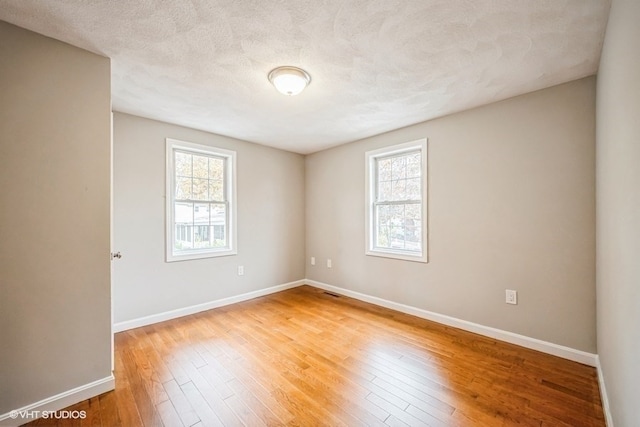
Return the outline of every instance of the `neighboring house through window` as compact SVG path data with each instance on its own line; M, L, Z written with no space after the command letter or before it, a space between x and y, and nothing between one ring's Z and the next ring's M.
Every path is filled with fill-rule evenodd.
M427 143L426 139L416 141L366 152L366 187L367 191L366 230L367 241L366 246L366 254L414 261L427 262L427 216L426 211Z
M166 138L167 173L166 192L166 214L167 218L166 239L167 244L166 253L167 262L212 257L236 254L236 231L235 180L236 152L232 151Z

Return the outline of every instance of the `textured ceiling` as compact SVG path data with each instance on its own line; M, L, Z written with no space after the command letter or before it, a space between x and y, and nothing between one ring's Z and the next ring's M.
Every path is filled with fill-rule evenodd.
M302 153L308 153L596 73L611 0L187 0L0 0L0 19L112 58L113 109ZM279 65L294 65L309 71L313 83L300 95L290 98L277 93L267 80L268 71Z

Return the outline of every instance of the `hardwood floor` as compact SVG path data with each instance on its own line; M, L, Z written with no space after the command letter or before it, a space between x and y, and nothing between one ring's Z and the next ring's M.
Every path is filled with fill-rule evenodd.
M116 339L116 390L67 408L86 412L86 419L73 421L36 420L28 425L89 426L258 426L269 425L314 426L318 425L337 426L605 426L595 369L590 367L424 320L345 297L334 297L312 287L304 286L253 300L117 334Z

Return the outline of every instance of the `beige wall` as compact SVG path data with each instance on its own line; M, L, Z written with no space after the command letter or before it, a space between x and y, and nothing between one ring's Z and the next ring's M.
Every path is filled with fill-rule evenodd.
M123 253L123 258L114 264L114 316L117 323L204 303L302 279L304 275L304 158L300 155L200 131L120 113L114 114L114 248ZM167 137L237 151L238 219L238 255L232 256L165 263L165 141ZM238 265L244 265L245 276L237 276Z
M594 139L595 77L577 81L420 124L310 155L306 160L307 278L366 294L589 352L595 352L595 178ZM364 151L428 137L429 197L429 264L365 256L364 195ZM506 305L504 301L506 288L518 290L519 305ZM332 258L333 268L326 268L326 258ZM318 260L314 267L308 263L312 255Z
M110 182L110 60L0 21L0 372L0 414L111 376L111 330L109 238Z
M640 3L636 0L613 0L598 77L597 100L597 243L598 349L612 415L615 426L636 426L640 421L640 322L640 50L637 45L640 40Z

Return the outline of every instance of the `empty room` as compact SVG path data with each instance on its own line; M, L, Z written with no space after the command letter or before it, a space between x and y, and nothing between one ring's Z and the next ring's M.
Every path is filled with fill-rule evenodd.
M162 1L0 0L0 426L502 426L640 426L640 51L639 0L389 0L327 1L189 0Z

